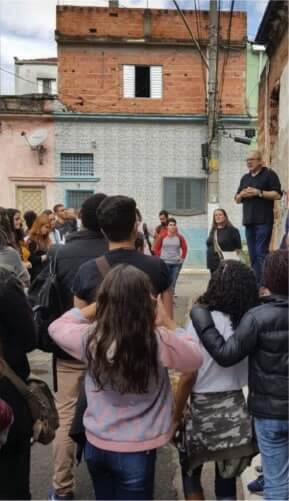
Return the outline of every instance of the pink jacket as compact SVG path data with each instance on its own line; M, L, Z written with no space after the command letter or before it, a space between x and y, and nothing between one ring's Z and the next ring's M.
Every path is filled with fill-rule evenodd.
M156 331L159 348L159 382L151 381L148 392L144 394L124 394L108 389L97 391L94 381L87 372L85 380L85 387L88 405L84 415L84 424L88 441L99 448L112 451L125 452L133 452L154 449L163 445L169 441L171 436L172 398L168 369L174 369L184 372L192 372L198 369L202 363L202 357L199 347L183 329L177 329L174 333L162 328ZM88 333L90 329L90 323L82 317L80 309L72 309L50 325L49 333L53 340L62 348L77 359L85 361L85 351Z

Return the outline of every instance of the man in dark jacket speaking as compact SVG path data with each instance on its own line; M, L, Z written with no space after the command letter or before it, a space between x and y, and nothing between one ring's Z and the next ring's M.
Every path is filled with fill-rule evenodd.
M274 201L281 199L282 194L280 182L276 173L263 165L262 154L258 151L250 151L247 158L247 165L249 172L242 177L235 198L235 202L243 204L243 224L245 227L247 244L250 257L251 265L255 272L259 287L261 284L261 279L263 263L266 255L268 253L272 232L274 217L273 211L274 205Z
M259 449L261 454L265 486L264 491L265 500L288 500L289 496L288 483L288 448L289 444L288 405L288 268L288 250L278 250L266 257L264 268L264 284L270 291L271 297L267 298L265 303L250 310L246 313L232 336L225 341L216 328L210 313L205 307L193 306L191 313L191 318L198 335L207 351L222 366L229 367L239 362L247 356L249 357L249 396L248 403L250 412L253 416Z

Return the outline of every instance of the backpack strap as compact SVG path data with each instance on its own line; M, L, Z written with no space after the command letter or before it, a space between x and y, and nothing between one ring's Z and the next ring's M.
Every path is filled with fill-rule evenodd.
M104 255L97 258L96 259L96 263L97 267L99 270L102 277L103 278L104 278L111 268L111 266L106 257Z
M146 223L143 223L143 231L144 237L146 241L149 248L149 250L152 256L153 254L152 245L150 241L148 228Z

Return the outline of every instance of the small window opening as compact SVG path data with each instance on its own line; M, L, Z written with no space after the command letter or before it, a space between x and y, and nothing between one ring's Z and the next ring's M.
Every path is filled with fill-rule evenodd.
M145 97L149 98L150 96L150 67L148 66L136 66L135 69L135 97Z

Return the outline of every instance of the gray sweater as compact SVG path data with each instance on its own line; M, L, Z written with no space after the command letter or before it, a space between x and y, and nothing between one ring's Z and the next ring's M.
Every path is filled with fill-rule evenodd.
M15 274L17 278L21 281L24 287L28 287L30 283L30 276L28 270L24 266L18 253L14 248L7 246L0 248L0 266Z

